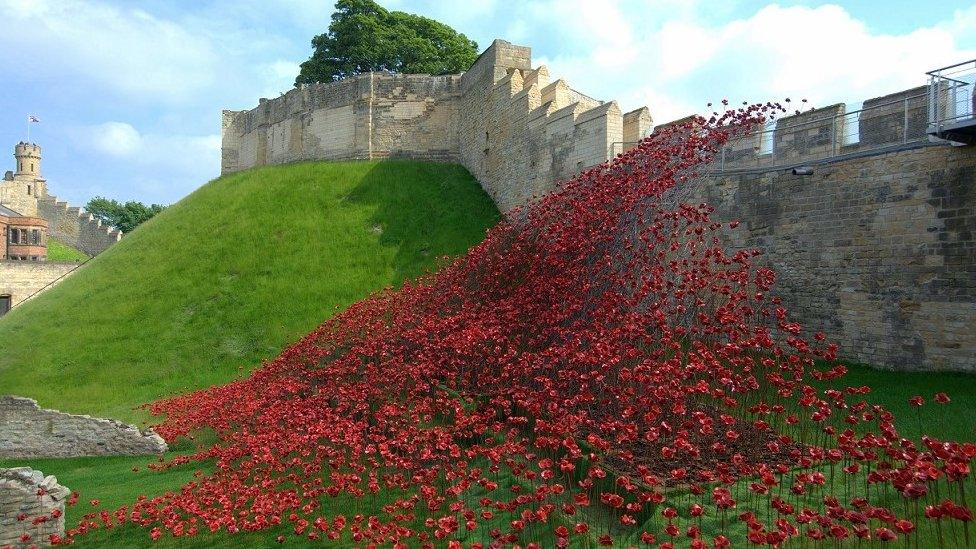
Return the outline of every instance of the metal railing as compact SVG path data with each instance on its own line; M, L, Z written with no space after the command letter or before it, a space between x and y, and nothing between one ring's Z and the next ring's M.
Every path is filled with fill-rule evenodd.
M714 162L709 167L710 172L725 172L784 169L846 156L856 156L923 145L929 141L927 131L928 125L929 93L925 86L883 98L867 101L860 109L846 112L844 103L771 120L761 128L730 140L716 155ZM612 156L631 149L636 143L619 142L611 145Z
M950 140L954 137L966 138L965 133L972 133L976 123L974 112L976 100L976 59L934 70L927 73L929 77L929 125L928 132L933 135Z

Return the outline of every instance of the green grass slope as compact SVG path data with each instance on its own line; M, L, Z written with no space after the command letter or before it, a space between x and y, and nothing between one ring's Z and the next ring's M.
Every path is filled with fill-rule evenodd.
M47 260L61 262L83 262L89 259L90 256L80 251L53 238L49 238L47 242Z
M0 319L0 392L35 397L42 406L133 421L146 418L132 407L163 396L225 382L246 373L343 307L373 292L433 269L440 256L460 254L483 238L486 229L497 221L499 213L474 179L460 166L411 162L352 162L344 163L305 163L261 168L216 179L147 222L57 286Z

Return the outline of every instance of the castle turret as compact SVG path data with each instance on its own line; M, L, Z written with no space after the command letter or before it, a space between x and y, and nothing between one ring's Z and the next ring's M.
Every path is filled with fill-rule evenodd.
M16 170L16 175L21 176L26 176L40 178L41 148L35 144L24 142L20 142L15 146Z
M33 143L21 142L15 145L16 172L9 176L5 175L0 182L0 203L22 215L30 217L36 216L38 211L38 199L47 196L46 181L40 174L41 150L39 146Z

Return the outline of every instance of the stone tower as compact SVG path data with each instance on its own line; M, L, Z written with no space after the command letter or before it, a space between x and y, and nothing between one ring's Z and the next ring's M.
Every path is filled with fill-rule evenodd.
M35 144L24 142L20 142L15 147L15 151L16 165L17 169L15 175L36 178L40 178L41 151L39 146Z
M16 144L14 154L16 162L16 172L7 171L0 183L0 203L22 215L30 217L38 216L38 200L47 196L46 180L41 176L40 168L41 162L41 148L36 144L24 142Z

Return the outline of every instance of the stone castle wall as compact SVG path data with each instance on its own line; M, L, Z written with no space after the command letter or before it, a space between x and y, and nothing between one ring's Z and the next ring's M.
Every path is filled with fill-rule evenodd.
M729 232L732 248L758 248L764 252L763 258L778 274L777 289L792 317L811 331L822 330L841 346L842 357L884 368L976 371L976 231L976 147L920 146L910 149L816 165L813 176L795 176L784 170L718 175L706 179L694 189L693 203L706 202L716 207L715 220L742 220L738 229Z
M337 83L317 84L294 89L276 99L261 101L258 107L249 111L223 111L222 174L256 166L311 159L332 160L383 158L411 158L456 162L458 147L456 125L459 77L370 73L349 78Z
M41 409L33 399L8 395L0 397L0 459L17 458L93 456L104 455L147 455L164 453L167 447L163 439L150 430L141 431L136 427L113 420L63 413L55 410Z
M70 493L69 489L59 484L55 476L44 476L42 472L26 467L0 469L0 547L8 547L17 549L51 545L52 536L64 537L65 532L65 503Z
M78 207L72 207L67 202L59 201L55 195L48 195L37 200L38 215L49 222L49 235L63 243L92 256L97 255L122 239L121 231L105 225L91 214Z
M222 174L262 165L302 160L327 160L399 158L460 162L478 179L503 212L553 189L556 183L614 156L614 144L624 140L625 117L615 102L601 102L572 89L562 79L551 82L546 67L531 68L530 49L496 40L465 74L440 76L369 73L332 83L303 86L272 100L262 99L257 108L246 111L224 111L222 125ZM647 134L652 120L645 107L626 115L627 132L635 141Z
M79 267L79 263L19 261L0 261L0 295L11 295L11 306L15 307L42 290L54 285Z

